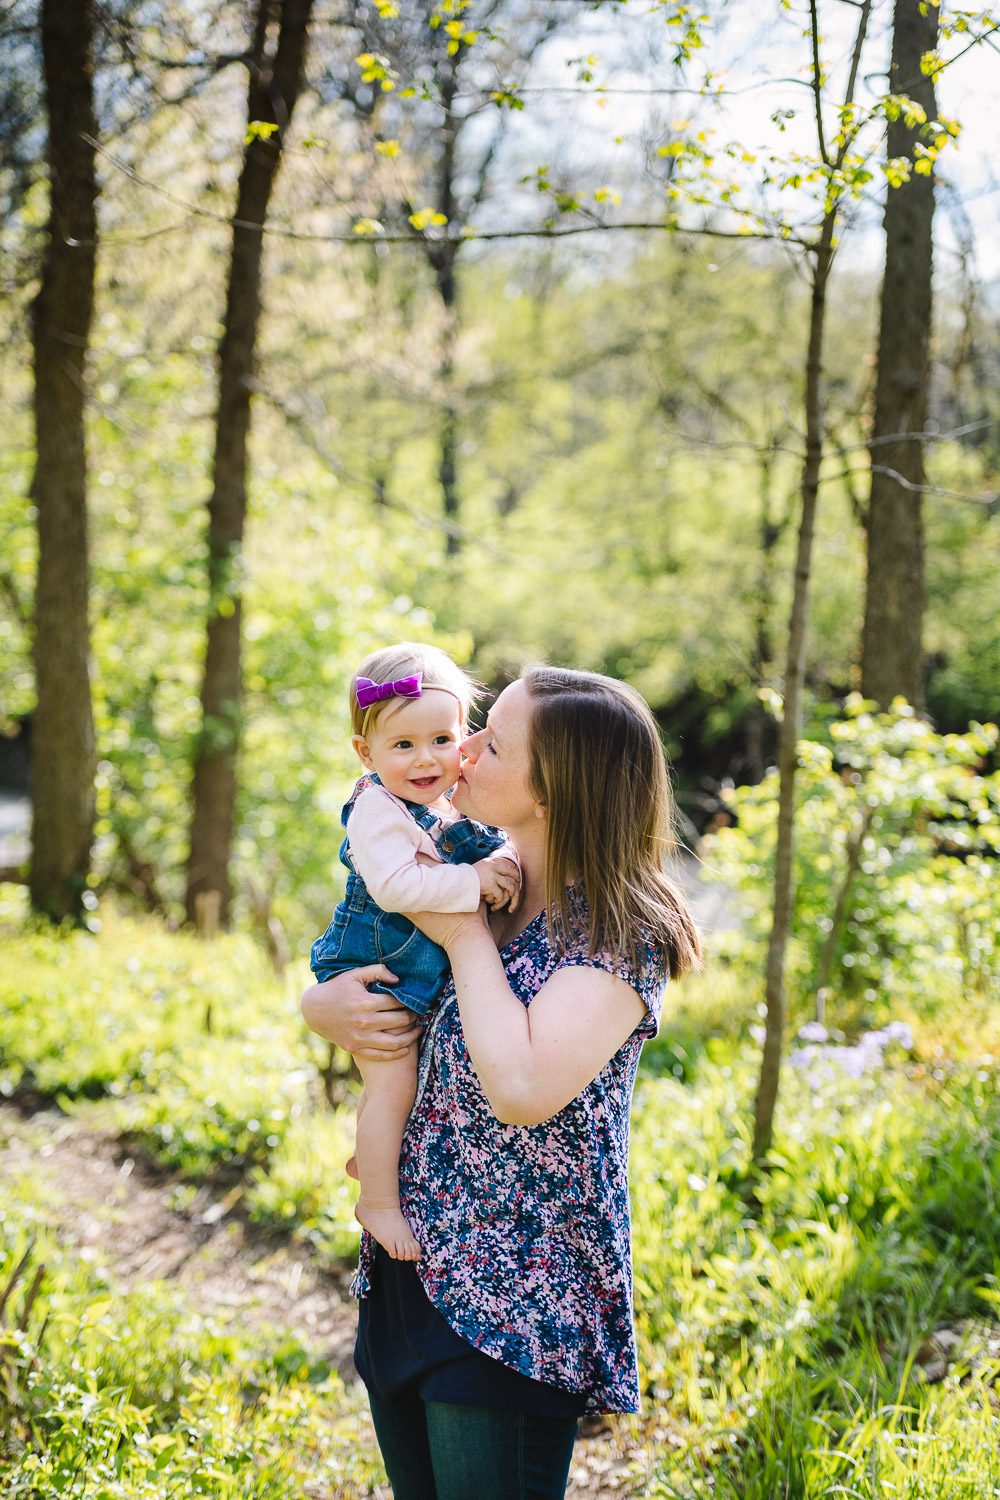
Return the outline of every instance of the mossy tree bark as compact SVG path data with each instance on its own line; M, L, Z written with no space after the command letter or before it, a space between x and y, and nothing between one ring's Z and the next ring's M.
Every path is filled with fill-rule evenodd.
M31 492L37 515L38 552L33 648L37 698L32 735L32 849L29 880L32 907L55 920L80 917L89 869L94 819L94 729L89 676L87 477L85 432L86 362L93 308L97 241L93 59L94 10L92 0L43 0L40 17L44 80L49 129L47 154L50 186L50 216L39 292L33 307L35 466Z
M885 707L898 694L920 708L924 701L922 626L925 593L922 497L925 482L922 434L926 426L932 301L934 176L913 171L907 181L888 189L885 212L885 268L881 299L875 410L870 451L872 471L867 523L867 575L862 650L862 693ZM934 79L921 73L921 57L937 48L938 8L915 0L895 0L889 91L912 99L922 107L929 122L937 118ZM921 132L901 115L888 126L887 159L912 158Z
M202 896L216 904L219 924L228 925L230 901L230 859L234 829L243 690L241 652L242 587L241 556L247 510L247 477L250 406L261 301L264 225L281 161L284 141L302 85L312 0L258 0L249 66L248 123L274 127L271 131L256 129L245 149L235 208L225 314L219 352L219 392L212 490L209 506L209 609L201 704L202 726L194 758L192 815L186 891L186 918L196 922Z

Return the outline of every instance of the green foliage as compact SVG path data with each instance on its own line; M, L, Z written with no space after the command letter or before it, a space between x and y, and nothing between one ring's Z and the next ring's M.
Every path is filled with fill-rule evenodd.
M301 154L288 150L275 217L320 232L269 240L268 299L255 401L250 526L225 587L244 594L246 693L236 867L241 919L264 907L284 921L300 956L337 897L338 812L352 772L342 686L361 653L386 639L432 633L492 682L533 655L625 675L650 696L675 750L689 722L705 742L735 743L772 665L787 607L801 378L803 295L785 265L745 246L669 241L627 256L469 246L447 381L430 260L378 244L387 205L425 161L393 100L434 101L438 82L396 89L396 59L374 50L354 59L378 106L377 180L351 132L316 104ZM644 1383L679 1441L660 1448L652 1495L983 1495L997 1491L997 1419L973 1311L997 1304L997 777L979 763L996 749L992 727L940 737L911 715L873 716L857 705L804 746L795 959L800 1009L814 991L855 831L861 856L836 934L829 982L849 1027L903 1012L917 1023L914 1054L851 1078L826 1043L803 1049L782 1093L777 1166L752 1215L741 1193L755 1058L745 1035L758 995L774 825L774 779L733 796L740 823L718 836L709 862L743 892L746 931L727 941L734 963L679 992L665 1037L649 1051L634 1145L636 1283ZM102 191L102 253L89 420L99 818L95 884L177 916L207 597L204 532L222 260L210 219L177 226L110 165ZM41 1088L191 1181L236 1177L251 1218L336 1260L353 1253L350 1105L324 1106L317 1049L296 1015L302 963L278 986L247 939L203 945L120 919L106 901L87 934L18 933L0 980L0 1089ZM3 1331L0 1364L18 1403L0 1449L4 1493L42 1498L76 1492L79 1475L109 1498L367 1493L378 1475L356 1397L282 1336L263 1347L198 1318L161 1285L121 1295L96 1269L69 1265L42 1230L46 1291L27 1332ZM992 590L997 508L966 503L996 488L980 359L961 389L969 323L953 332L945 307L938 362L960 371L941 403L965 434L928 450L928 635L931 709L950 727L999 709L1000 641ZM913 154L881 169L891 184L931 171L954 123L921 120L912 99L893 96L829 114L838 167L723 140L710 123L675 121L656 152L665 200L790 235L795 212L870 193L882 121L902 114L924 130ZM815 592L808 671L820 721L847 686L858 635L863 557L860 502L872 282L834 279L827 418L839 451L826 468L817 547L830 563ZM29 609L34 557L27 323L30 274L1 311L0 734L31 709ZM129 126L129 158L181 197L227 212L227 162L184 116ZM444 402L457 411L460 558L445 557L438 470ZM604 166L588 185L528 174L558 221L618 204ZM470 29L465 0L442 0L431 20L439 54L478 61L502 36ZM963 1319L967 1368L926 1389L914 1361L930 1328ZM677 63L691 64L703 42L700 8L657 3ZM355 243L332 258L316 182L329 162ZM23 1206L0 1223L0 1283L46 1216ZM421 187L409 225L433 247L448 226ZM523 110L522 80L498 69L486 97L507 113ZM36 189L10 232L24 258L44 207ZM988 17L954 12L941 31L959 50ZM568 59L590 85L599 59ZM395 0L375 0L380 21L399 19Z
M824 951L832 941L832 964L824 979L833 996L875 1015L891 1003L921 1010L931 973L938 1002L964 1003L996 999L1000 985L1000 892L994 870L1000 850L1000 773L986 769L999 742L996 725L973 725L965 735L939 734L901 701L890 713L876 714L860 697L851 697L842 718L829 722L823 739L805 739L799 746L794 962L800 1003L821 984ZM722 882L741 892L746 905L744 956L755 969L760 966L769 923L777 797L776 771L755 787L736 790L727 799L737 822L716 832L704 850L708 866Z
M663 1454L656 1496L832 1496L852 1472L868 1484L867 1455L896 1477L900 1493L931 1496L954 1451L964 1454L968 1485L939 1492L971 1496L996 1477L997 1416L989 1401L990 1358L981 1305L1000 1268L1000 1219L997 1208L1000 1119L994 1060L990 1074L956 1073L945 1083L928 1083L893 1066L855 1079L837 1068L817 1087L791 1069L783 1087L779 1124L780 1154L751 1217L741 1188L749 1154L754 1058L741 1048L722 1062L703 1063L694 1089L663 1080L645 1084L638 1098L633 1147L633 1206L637 1317L649 1393L676 1436L675 1459ZM927 1386L916 1358L933 1329L963 1328L963 1351L954 1377L941 1387Z
M29 659L30 644L29 627L35 568L36 544L33 530L28 523L24 498L29 488L34 461L30 376L26 361L9 361L0 354L4 388L1 398L5 425L3 442L0 446L0 576L4 588L0 600L0 737L14 733L17 718L28 712L34 700L34 685ZM0 346L16 344L20 330L10 307L0 304Z
M297 965L284 985L277 986L249 938L220 938L210 948L192 936L167 934L157 922L122 919L108 911L101 934L70 933L54 945L47 934L30 932L8 943L11 962L0 982L0 1093L37 1089L78 1110L88 1101L100 1101L99 1118L160 1166L181 1171L188 1180L245 1178L243 1200L254 1221L297 1234L333 1262L354 1255L359 1238L353 1211L356 1189L342 1172L353 1142L353 1109L349 1103L328 1111L318 1070L327 1049L307 1031L298 1013L298 995L310 976Z
M757 1053L749 1035L760 987L737 967L710 963L708 972L669 991L662 1036L647 1048L635 1107L631 1177L637 1324L645 1411L639 1430L653 1454L647 1496L825 1500L849 1487L872 1500L890 1480L901 1495L977 1500L997 1484L998 1422L989 1387L997 1372L989 1322L1000 1276L1000 1009L994 999L971 1016L952 1006L947 1052L938 1018L868 1052L864 1068L850 1066L865 1049L812 1043L787 1067L779 1104L773 1171L750 1205L745 1186ZM111 1100L72 1104L83 1120L128 1125L135 1146L196 1182L208 1171L241 1172L242 1204L258 1224L302 1238L324 1259L342 1263L355 1249L351 1187L342 1171L353 1131L350 1107L328 1110L318 1085L318 1055L295 1013L294 997L264 973L251 943L231 937L208 944L108 914L98 935L10 932L0 999L3 1070L9 1084L42 1067L50 1088L103 1084ZM319 1357L282 1333L198 1316L174 1289L157 1283L122 1293L98 1264L65 1255L45 1231L61 1207L28 1178L5 1183L10 1205L0 1213L0 1287L33 1236L47 1276L26 1333L3 1341L22 1403L0 1458L5 1495L68 1496L73 1464L90 1466L112 1496L292 1498L308 1479L346 1497L367 1493L378 1474L359 1390L341 1386ZM868 766L886 755L886 725L857 725L846 746ZM250 1107L264 1120L275 1141L258 1155L247 1131ZM945 1379L928 1373L941 1330L953 1340ZM929 754L934 774L955 762ZM58 1026L68 1038L61 1070Z
M343 685L363 651L390 638L432 635L491 683L535 656L624 675L650 697L674 753L692 739L718 747L720 776L733 762L758 686L774 683L791 567L790 503L800 462L790 416L799 404L803 294L789 270L747 245L714 250L673 241L581 271L564 245L530 252L483 248L462 269L462 335L455 346L461 558L445 561L437 465L442 386L433 372L440 327L422 261L358 245L334 268L310 242L275 241L253 428L249 532L233 570L244 591L246 700L234 874L240 923L265 901L302 955L339 897L339 810L352 776ZM189 242L165 281L161 244L117 243L103 246L90 423L94 686L99 755L95 892L111 889L177 919L180 911L207 595L204 528L214 394L213 347L221 295L212 243ZM946 500L928 507L931 704L952 725L995 712L1000 644L988 573L998 518L988 508ZM818 698L841 695L860 626L864 552L839 455L829 466L816 543L831 565L814 595L809 671ZM32 461L23 313L16 305L5 310L0 406L8 438L0 464L0 538L14 595L28 613L35 546L28 491ZM872 284L846 274L831 293L839 301L829 358L830 424L850 449L864 401L856 351L870 341ZM0 606L0 731L32 707L28 630L6 593ZM990 488L990 454L975 436L929 450L930 481L958 494ZM110 215L138 212L115 175L104 199ZM313 168L290 156L285 187L292 200Z
M354 1109L348 1105L327 1112L301 1111L290 1120L266 1165L253 1171L248 1188L247 1203L251 1219L276 1230L282 1230L311 1245L324 1260L335 1262L350 1261L357 1253L360 1232L353 1213L357 1192L355 1183L345 1175L345 1162L353 1151Z
M202 564L202 514L191 498L203 487L199 469L207 456L189 433L164 463L166 440L159 436L128 454L106 454L96 515L95 584L103 605L93 627L98 671L95 687L99 742L97 875L172 914L178 914L186 852L191 752L199 727L197 698L207 596ZM396 613L384 625L363 581L369 542L344 528L338 566L332 571L317 540L316 500L329 489L329 479L309 465L280 497L288 538L279 549L250 537L238 571L253 568L254 586L245 610L245 729L234 872L245 902L252 884L263 889L278 917L292 922L301 941L324 921L336 897L331 875L339 842L339 788L348 777L348 730L340 699L367 628L397 635L411 624ZM147 384L137 377L127 398L138 413L161 403L159 415L189 396L184 361L176 360ZM272 505L269 465L261 464L250 510L265 519ZM170 621L169 632L151 627L157 617Z
M300 1500L305 1484L327 1484L335 1494L360 1500L383 1475L360 1395L280 1330L264 1328L251 1337L238 1320L203 1317L170 1285L157 1281L126 1291L110 1282L100 1265L66 1255L48 1229L45 1211L31 1205L31 1184L17 1183L17 1208L6 1199L0 1207L0 1287L27 1248L44 1271L42 1292L27 1332L0 1329L0 1365L5 1368L4 1398L11 1402L0 1438L0 1482L5 1496L27 1500L56 1500L86 1492L110 1500L237 1500Z
M269 140L272 135L276 133L279 127L274 121L251 120L248 124L244 139L244 144L249 144L255 140Z
M650 696L675 750L684 748L672 723L691 724L731 763L759 686L773 685L790 569L789 499L801 459L794 415L800 405L805 297L788 265L752 245L665 236L577 253L572 244L469 245L456 264L459 295L447 378L440 359L445 328L430 250L359 242L331 251L325 181L334 183L342 221L372 232L411 220L429 243L442 234L427 108L453 67L489 115L533 103L519 35L489 28L463 4L416 17L390 0L379 0L364 34L338 38L329 64L370 91L371 131L315 99L303 100L303 138L290 137L275 202L253 419L248 535L226 584L244 589L247 678L236 869L238 919L268 904L302 954L337 897L337 812L351 771L341 690L361 650L386 638L435 632L492 681L533 655L625 674ZM205 542L226 211L242 148L235 130L208 149L186 103L128 117L126 157L142 168L134 179L106 160L97 312L88 375L88 439L99 814L95 885L177 918L186 854L190 768L208 601ZM989 321L941 291L937 357L943 430L968 431L927 451L929 703L948 726L996 714L1000 648L990 570L1000 516L967 500L995 490ZM863 550L858 518L865 469L863 425L874 278L837 271L832 284L827 416L838 451L825 471L818 548L832 562L814 596L808 677L820 700L845 691L858 638ZM47 205L40 180L4 232L20 266L0 313L0 551L0 734L32 709L29 622L34 558L29 333L32 256ZM665 190L721 202L724 224L829 193L832 177L817 161L726 141L706 97L695 122L674 119L658 156ZM901 115L924 131L912 168L923 171L953 136L952 121L928 121L904 94L838 107L836 68L827 80L829 143L834 147ZM721 93L701 8L664 0L648 20L695 92ZM599 154L592 177L569 182L520 160L559 219L633 203L635 184L618 176L616 162ZM445 404L456 412L459 559L445 557L438 436ZM990 25L985 12L942 15L944 63ZM600 91L611 56L565 56L574 84ZM866 190L866 146L843 164L837 191ZM144 181L208 212L182 221ZM765 197L746 203L748 184L760 177ZM253 120L248 133L263 139L274 125ZM166 51L184 40L170 25Z
M170 935L151 919L137 924L108 915L100 938L77 932L54 946L44 934L30 933L8 944L11 961L0 980L0 1076L5 1092L33 1087L64 1100L108 1099L112 1120L154 1159L198 1177L265 1162L319 1086L317 1070L320 1045L308 1038L296 1001L309 976L298 967L285 986L276 988L255 945L247 938L223 938L211 950L192 937Z

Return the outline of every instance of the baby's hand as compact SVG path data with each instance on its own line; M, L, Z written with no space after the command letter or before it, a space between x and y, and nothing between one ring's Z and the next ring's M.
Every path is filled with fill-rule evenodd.
M514 860L502 853L495 853L474 864L480 884L481 897L492 911L508 905L512 911L516 908L521 882L520 869Z

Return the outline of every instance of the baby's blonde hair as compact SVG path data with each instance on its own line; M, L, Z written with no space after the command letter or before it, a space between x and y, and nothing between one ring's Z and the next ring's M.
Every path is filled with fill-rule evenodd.
M422 677L422 687L445 690L458 700L463 725L467 723L470 711L483 692L481 685L468 675L442 649L419 643L404 642L371 652L359 665L352 677L349 690L349 701L353 734L366 738L384 712L401 701L396 697L380 700L363 708L357 700L357 681L362 677L379 684L394 681L419 673Z

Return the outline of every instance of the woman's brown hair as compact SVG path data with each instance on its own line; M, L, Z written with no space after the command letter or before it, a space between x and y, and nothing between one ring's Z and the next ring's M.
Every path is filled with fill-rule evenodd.
M649 940L664 946L672 976L700 966L700 939L683 897L664 871L664 862L676 847L672 826L673 805L666 759L654 719L644 699L630 687L606 676L535 664L521 674L533 703L529 748L532 791L546 807L546 902L550 927L557 942L565 942L576 927L568 887L573 879L581 884L589 913L590 953L606 951L638 961Z

